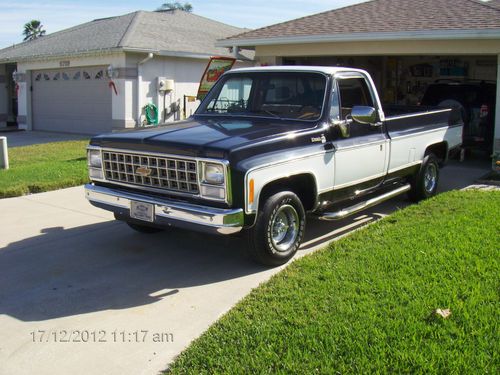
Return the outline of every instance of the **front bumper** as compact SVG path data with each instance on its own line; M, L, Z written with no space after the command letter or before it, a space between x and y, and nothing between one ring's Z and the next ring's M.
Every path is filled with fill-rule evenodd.
M130 213L131 201L147 203L154 205L154 223L145 222L144 225L153 224L156 226L172 226L204 232L224 234L233 234L241 231L244 221L243 209L223 209L197 205L165 199L153 197L147 195L127 192L121 190L108 188L88 183L85 187L85 193L86 197L92 205L106 210L111 211L120 216L130 217Z

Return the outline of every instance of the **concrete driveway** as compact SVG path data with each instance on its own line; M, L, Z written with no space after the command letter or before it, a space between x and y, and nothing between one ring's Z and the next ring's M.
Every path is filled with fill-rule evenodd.
M250 262L244 254L242 241L238 238L216 237L176 230L150 235L137 234L122 223L113 221L111 215L86 203L81 187L17 198L0 200L0 374L154 374L163 369L192 341L254 288L281 269L266 269ZM408 204L403 196L347 220L334 223L310 221L305 241L299 253L301 257L354 230ZM465 187L488 171L488 165L470 163L462 165L456 163L442 170L440 191Z
M76 140L81 140L88 139L92 136L88 135L76 134L40 131L11 131L7 132L0 132L0 136L5 136L7 139L8 148L53 142Z

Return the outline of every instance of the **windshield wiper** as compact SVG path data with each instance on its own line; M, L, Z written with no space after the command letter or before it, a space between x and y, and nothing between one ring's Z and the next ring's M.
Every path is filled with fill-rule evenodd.
M282 119L280 116L268 110L264 109L256 110L257 111L249 111L252 113L265 113L270 115L275 118Z

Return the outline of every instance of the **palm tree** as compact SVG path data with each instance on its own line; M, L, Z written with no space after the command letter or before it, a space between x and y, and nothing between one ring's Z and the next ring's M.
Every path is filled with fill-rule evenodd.
M46 32L43 28L43 26L39 20L31 20L31 21L25 24L24 27L23 33L24 37L24 41L33 40L45 35Z
M174 1L176 2L170 2L162 4L157 10L161 11L162 10L170 10L177 9L182 10L188 12L192 12L193 8L191 4L187 2L183 4L178 1Z

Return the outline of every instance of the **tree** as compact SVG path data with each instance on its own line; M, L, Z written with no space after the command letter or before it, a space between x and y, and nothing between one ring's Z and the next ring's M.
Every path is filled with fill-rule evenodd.
M31 20L31 21L25 24L24 27L23 33L24 37L24 41L33 40L45 35L46 31L43 28L43 26L39 20Z
M170 2L162 4L157 10L161 11L162 10L172 10L177 9L182 10L188 12L192 12L193 8L191 4L187 2L183 4L178 1L174 1L176 2Z

